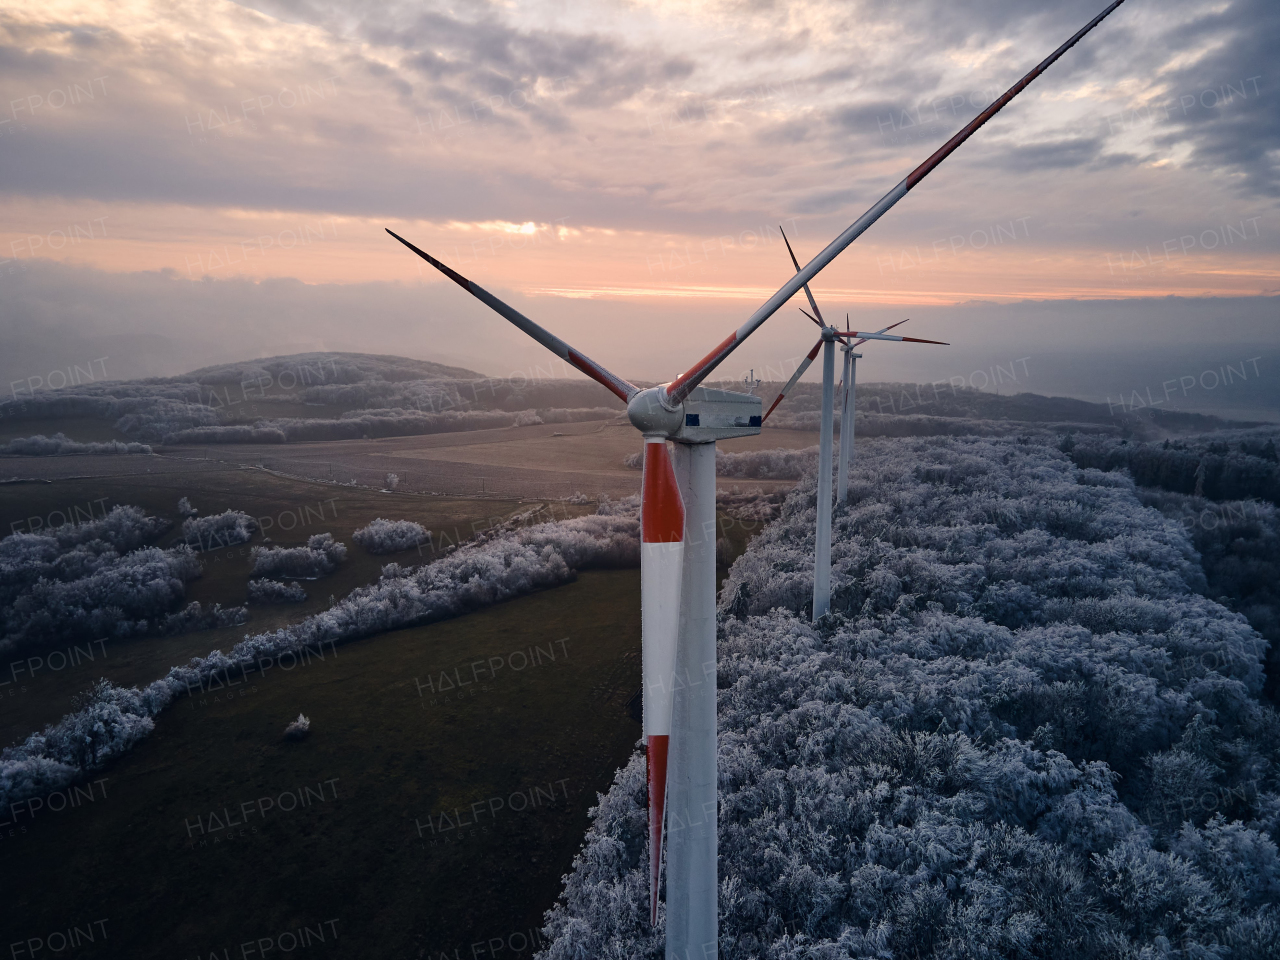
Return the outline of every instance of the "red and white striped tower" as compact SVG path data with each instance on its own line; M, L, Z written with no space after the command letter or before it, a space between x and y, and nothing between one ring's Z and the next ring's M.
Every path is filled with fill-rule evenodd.
M663 845L668 763L676 673L677 641L680 622L681 583L684 572L685 509L664 436L645 436L642 489L641 534L643 721L647 751L651 899L651 922L657 924L660 869Z

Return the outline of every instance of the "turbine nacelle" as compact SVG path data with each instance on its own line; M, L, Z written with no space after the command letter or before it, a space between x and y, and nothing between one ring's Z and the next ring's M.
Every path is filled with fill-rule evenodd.
M761 433L762 403L759 397L749 394L702 387L695 388L685 400L673 407L668 400L665 384L638 391L628 403L628 416L634 427L647 437L664 437L675 442L692 443L708 443Z

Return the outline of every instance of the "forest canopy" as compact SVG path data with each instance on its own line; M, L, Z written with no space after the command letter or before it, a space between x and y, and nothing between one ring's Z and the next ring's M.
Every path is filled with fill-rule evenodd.
M836 511L832 615L809 623L816 490L812 476L787 499L782 513L735 563L721 593L719 640L721 957L1267 957L1280 955L1280 783L1277 779L1280 722L1261 698L1266 643L1241 615L1204 596L1208 583L1185 525L1144 504L1127 474L1078 467L1056 444L1019 440L939 439L861 444L848 508ZM639 753L601 800L560 902L548 916L549 957L661 957L661 931L648 928L644 765Z

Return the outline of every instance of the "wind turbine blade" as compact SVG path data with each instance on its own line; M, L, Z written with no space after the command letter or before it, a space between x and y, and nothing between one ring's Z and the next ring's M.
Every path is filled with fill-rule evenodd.
M909 320L908 318L880 330L876 333L884 333L901 325ZM867 341L866 337L855 342L851 346L856 347Z
M994 102L876 203L791 278L735 331L695 365L666 387L668 400L674 404L682 401L739 345L837 256L900 200L939 164L1037 77L1125 1L1115 0L1109 6Z
M645 437L641 510L641 535L643 718L646 741L649 815L651 902L651 923L656 924L663 841L668 758L679 627L681 586L683 573L685 509L664 437Z
M626 402L640 390L624 379L610 372L478 285L464 277L391 230L385 230L389 234L425 260L472 295L552 352L607 388Z
M814 322L818 322L820 326L826 326L818 306L807 282L804 286L805 294L812 309L817 318ZM796 271L799 272L801 268L785 233L780 226L779 228Z
M898 342L910 342L943 345L951 345L948 343L924 339L861 331L853 331L848 333L841 332L836 334L837 338L858 337L864 341L869 340L878 340Z
M769 409L763 416L761 420L762 424L790 391L807 370L816 357L822 346L824 341L820 339L798 367L793 375L775 399Z
M816 317L810 314L802 308L799 308L802 313L816 324L820 326L820 328L826 326L823 322Z

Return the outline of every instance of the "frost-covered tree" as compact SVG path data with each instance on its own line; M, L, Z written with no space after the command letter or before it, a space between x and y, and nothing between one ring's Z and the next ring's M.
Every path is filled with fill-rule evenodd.
M95 454L151 454L153 449L148 445L136 442L109 441L105 442L81 442L68 439L65 435L59 432L48 438L42 434L26 438L15 439L0 445L0 455L27 456L55 456Z
M286 585L279 580L263 578L251 579L248 583L247 591L249 601L258 603L301 602L308 598L304 588L295 581Z
M257 523L253 518L242 512L228 509L222 513L200 517L192 516L183 521L182 530L185 542L194 549L201 551L214 550L246 542L250 539L257 528Z
M416 522L405 520L389 520L382 518L376 518L367 525L354 531L352 538L357 544L370 553L377 554L385 554L431 544L431 532Z
M36 534L19 533L0 539L0 652L14 653L68 642L176 631L217 622L239 622L235 612L202 612L198 604L180 611L186 583L200 575L200 563L186 545L167 550L144 545L170 526L169 521L148 516L138 508L119 506L97 520L45 529Z
M286 548L257 546L252 549L253 574L258 577L315 579L333 572L347 556L347 550L344 544L335 540L331 534L324 533L310 536L305 546Z

